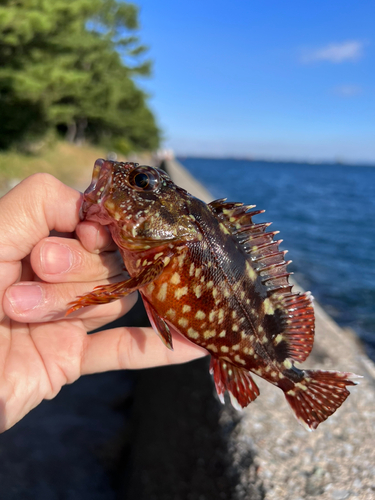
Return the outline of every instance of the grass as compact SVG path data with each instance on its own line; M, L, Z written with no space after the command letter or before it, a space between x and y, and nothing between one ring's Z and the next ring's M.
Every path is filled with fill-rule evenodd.
M12 151L4 152L0 152L0 191L5 191L26 177L37 172L47 172L53 175L65 183L76 188L83 189L89 185L93 166L96 159L106 157L106 151L89 145L78 146L64 142L56 142L53 146L45 147L39 154L26 154Z

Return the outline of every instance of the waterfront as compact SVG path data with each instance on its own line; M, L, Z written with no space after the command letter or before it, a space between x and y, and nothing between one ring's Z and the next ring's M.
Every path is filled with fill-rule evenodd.
M265 209L267 213L257 216L257 220L274 222L269 230L280 230L279 237L283 239L282 248L290 250L287 258L293 260L289 268L303 287L312 291L315 298L341 326L350 327L364 340L369 355L375 360L375 257L374 253L375 237L375 169L361 166L283 163L277 163L227 159L179 158L184 166L217 198L226 197L230 200L256 205L260 209Z

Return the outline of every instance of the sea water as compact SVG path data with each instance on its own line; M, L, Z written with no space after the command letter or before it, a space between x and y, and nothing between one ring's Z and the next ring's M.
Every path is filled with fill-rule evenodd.
M326 164L281 163L225 159L179 158L182 164L217 198L227 197L229 201L240 201L267 210L264 214L256 216L256 222L266 221L273 222L269 230L280 230L279 238L284 239L280 249L288 249L287 259L294 260L287 270L293 271L299 284L306 289L311 290L315 298L341 326L351 327L364 341L370 356L375 360L375 167Z

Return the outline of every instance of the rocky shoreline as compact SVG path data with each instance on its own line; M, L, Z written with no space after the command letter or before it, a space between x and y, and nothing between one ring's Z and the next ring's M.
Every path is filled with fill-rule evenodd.
M235 411L229 403L224 406L218 401L208 369L208 357L186 364L132 372L115 372L84 377L71 386L66 386L54 400L44 402L13 428L0 436L0 479L2 500L43 499L209 500L373 500L375 496L375 366L366 355L354 334L340 327L316 304L316 339L312 353L303 366L311 368L334 369L354 372L364 377L343 406L314 432L309 433L297 423L281 391L257 378L261 393L258 399L242 412ZM205 201L210 201L210 195L178 162L166 161L165 166L174 181ZM139 300L137 307L111 327L124 324L141 326L148 320Z
M172 367L143 372L140 376L135 395L135 402L137 426L134 433L132 471L129 481L128 498L143 500L195 499L272 500L343 500L348 499L373 500L375 495L375 367L352 332L341 329L316 303L316 338L313 350L304 366L317 369L333 369L353 372L363 376L360 385L351 389L351 395L342 407L314 432L309 433L296 422L281 391L258 378L261 396L241 413L235 412L228 403L223 408L213 396L213 385L207 374L207 363L203 361L180 367ZM209 195L178 162L169 161L164 165L174 181L207 202Z

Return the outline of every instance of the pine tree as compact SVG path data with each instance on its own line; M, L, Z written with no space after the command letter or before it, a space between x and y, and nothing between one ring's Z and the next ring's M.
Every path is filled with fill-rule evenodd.
M1 0L0 8L0 147L5 148L12 143L41 136L53 127L65 133L68 140L78 141L88 137L93 140L116 144L124 149L153 149L158 145L159 133L153 116L147 106L146 96L133 82L134 75L150 75L150 62L144 59L146 50L135 34L138 28L138 11L135 5L114 0Z

